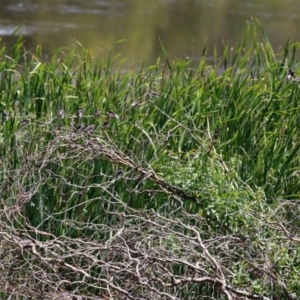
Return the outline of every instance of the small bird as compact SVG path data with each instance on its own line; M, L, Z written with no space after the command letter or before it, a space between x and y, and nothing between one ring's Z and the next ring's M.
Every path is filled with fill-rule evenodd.
M60 118L62 118L63 119L65 115L65 110L62 108L60 108L58 112L59 119Z
M27 119L25 119L18 124L23 127L29 124L29 120Z
M149 89L147 93L148 95L155 98L160 97L160 94L156 92L152 91L154 90Z
M82 108L78 108L77 112L77 116L79 119L83 117L83 109Z
M250 236L248 235L238 234L234 234L233 233L232 238L238 241L239 242L245 242L250 239Z
M93 124L89 126L84 129L84 131L88 134L93 133L95 128L95 125Z
M78 132L83 130L85 126L82 122L80 125L79 123L76 127L75 132Z
M101 115L101 111L98 109L97 109L94 114L95 117L99 117Z
M288 80L290 80L294 78L295 78L295 73L290 69L292 68L288 68Z
M298 83L300 82L300 78L297 76L295 76L295 72L290 69L292 68L288 68L288 80L292 80L294 83Z
M120 119L119 118L119 117L116 113L111 110L107 113L107 117L112 118Z
M103 128L108 128L110 124L108 120L106 120L103 124Z
M3 110L2 114L4 119L7 121L8 121L9 117L9 112L7 110Z
M139 101L136 101L132 102L133 103L129 106L133 108L141 104L140 103Z
M116 180L120 179L123 175L123 171L122 167L116 172L115 177Z

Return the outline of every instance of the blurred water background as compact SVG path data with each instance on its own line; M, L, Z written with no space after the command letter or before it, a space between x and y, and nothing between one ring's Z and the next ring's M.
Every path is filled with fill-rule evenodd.
M22 0L1 0L0 34L6 42L19 24L24 24L18 33L23 33L25 46L32 51L38 45L42 46L44 54L50 55L54 50L60 47L72 47L78 40L85 48L93 49L94 56L105 59L110 52L114 55L121 54L121 58L128 58L126 63L130 65L149 64L155 61L159 57L163 57L161 42L172 58L199 58L205 45L207 54L212 55L215 46L221 54L224 43L234 46L240 41L248 23L253 17L259 20L268 36L275 50L282 45L289 37L291 41L298 41L300 37L299 27L300 23L300 8L298 0L150 0Z

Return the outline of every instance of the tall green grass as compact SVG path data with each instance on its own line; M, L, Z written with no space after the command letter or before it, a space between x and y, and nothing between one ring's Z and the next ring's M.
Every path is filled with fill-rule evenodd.
M122 72L122 66L115 65L112 56L108 60L94 63L91 52L84 50L80 44L74 50L58 49L47 62L43 62L41 47L36 48L36 53L28 53L20 42L13 47L10 56L6 54L8 50L3 46L1 50L1 106L11 114L8 122L2 119L2 152L16 169L21 166L24 156L45 152L58 135L73 136L73 127L82 122L87 125L95 124L96 130L92 137L80 136L71 142L83 144L93 137L100 143L110 141L123 153L134 159L138 167L150 165L162 177L186 187L184 180L191 180L193 188L186 189L187 193L197 195L194 184L199 179L195 174L189 179L178 180L182 171L193 157L200 157L202 161L213 158L231 165L233 161L240 161L232 174L228 174L229 179L236 175L251 186L262 188L266 193L268 201L272 203L279 197L297 199L299 194L298 165L299 132L298 85L286 80L287 66L297 67L294 61L298 44L286 45L276 56L267 39L262 42L257 40L257 27L249 25L246 31L245 38L237 49L230 49L226 46L222 57L211 66L206 62L204 51L197 68L192 61L169 61L131 71ZM87 156L87 161L82 161L80 156L77 168L69 146L65 145L56 151L64 156L55 168L61 177L69 177L80 185L91 180L104 182L105 177L110 178L121 164L101 157ZM44 196L51 192L51 206L56 209L61 187L57 184L58 190L46 186L38 193ZM151 204L141 195L131 204L138 207L158 207L165 201L164 197ZM116 112L120 119L111 118L108 129L102 128L109 110ZM132 178L138 177L138 171L123 165ZM84 108L84 118L77 121L76 112L79 107ZM26 118L30 119L30 124L23 129L17 124ZM58 119L58 110L63 107L67 114L64 119ZM118 183L115 188L121 193L125 193L124 184ZM97 109L101 110L101 117L95 117L94 113ZM137 184L131 178L126 185ZM130 107L135 100L139 102L138 106ZM75 198L71 201L81 201L80 197ZM151 91L159 95L155 98Z
M207 226L222 234L239 230L248 222L240 211L240 204L253 211L266 198L269 206L283 199L298 199L300 191L299 178L299 85L287 80L287 69L290 65L297 72L296 56L299 45L288 43L275 54L267 38L260 42L257 37L257 27L249 25L240 46L233 50L226 46L223 54L218 55L213 64L209 64L204 50L197 66L193 61L173 61L169 59L162 63L158 60L154 66L143 66L138 70L122 70L122 64L116 64L112 56L106 61L95 62L91 53L78 44L73 50L59 49L45 62L42 58L42 51L39 46L34 53L28 53L19 40L10 50L3 45L0 49L0 103L2 110L7 110L10 116L7 122L2 116L0 137L1 165L0 180L4 207L24 203L23 218L17 223L20 228L26 224L58 236L110 239L113 228L120 222L120 213L125 213L128 207L134 210L153 210L166 216L181 206L185 211L207 218ZM75 127L81 123L95 126L95 133L76 132ZM121 166L125 173L120 180L115 180L115 174ZM79 107L84 109L84 117L79 120L75 115ZM62 120L57 114L62 107L67 115ZM114 111L120 118L107 117L108 111ZM19 122L29 119L29 124L22 126ZM101 112L100 116L93 115L98 108ZM95 231L97 225L104 229ZM236 218L229 217L230 213L235 214ZM109 126L103 126L108 119Z

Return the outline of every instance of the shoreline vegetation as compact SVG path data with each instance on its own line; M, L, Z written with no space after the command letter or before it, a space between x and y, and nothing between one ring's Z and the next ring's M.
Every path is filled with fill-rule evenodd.
M90 51L79 44L73 49L59 49L45 62L39 45L34 53L23 48L21 36L11 47L0 46L0 128L1 171L0 176L0 264L1 268L0 299L147 299L300 299L299 203L300 127L299 84L296 76L300 73L297 58L300 44L287 42L277 52L273 49L259 24L248 24L244 38L235 50L225 45L221 60L215 51L213 62L208 64L204 47L198 66L192 60L157 60L156 64L125 71L117 57L95 63Z

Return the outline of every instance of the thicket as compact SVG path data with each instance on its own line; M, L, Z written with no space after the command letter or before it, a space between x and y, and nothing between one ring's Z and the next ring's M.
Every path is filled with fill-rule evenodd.
M299 203L299 126L299 86L297 76L297 55L300 43L288 43L275 53L266 37L258 39L258 25L249 25L241 43L235 50L226 45L221 58L216 52L212 58L207 57L204 48L198 64L190 60L158 60L155 65L132 70L124 69L118 57L96 62L90 52L78 44L74 49L59 49L45 61L40 46L33 52L27 52L20 39L10 47L2 45L0 49L0 104L2 111L0 139L0 299L298 299L300 294Z

